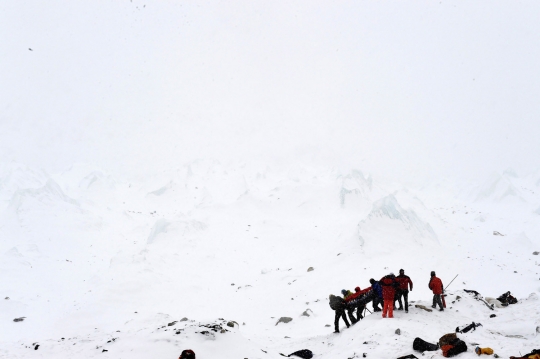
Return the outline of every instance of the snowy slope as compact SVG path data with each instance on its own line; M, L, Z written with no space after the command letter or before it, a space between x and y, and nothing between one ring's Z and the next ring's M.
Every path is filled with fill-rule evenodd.
M111 355L115 357L146 358L151 355L173 357L188 346L204 357L239 358L269 358L306 347L322 358L349 357L365 352L378 359L409 353L415 336L432 341L459 325L472 321L488 321L481 337L470 339L508 354L540 346L535 330L540 324L537 301L540 275L540 258L531 254L539 248L540 222L529 208L539 204L535 195L523 196L531 206L517 206L486 198L480 203L446 192L403 188L376 181L356 170L344 174L322 168L300 168L277 170L256 164L224 165L215 161L197 161L143 182L119 182L101 170L80 165L53 176L18 165L3 165L1 178L2 218L0 223L2 264L2 305L2 356L7 357L55 357ZM367 287L369 278L377 278L403 267L416 285L410 300L427 304L431 298L427 285L430 270L436 270L445 284L459 274L451 288L465 298L446 313L428 313L415 308L407 316L398 312L395 320L383 320L375 314L338 336L332 334L333 314L326 300L330 293L338 294L342 288ZM497 310L498 320L487 319L488 309L455 290L474 289L485 295L496 297L509 289L524 302L511 308ZM228 331L204 335L200 325L217 324ZM292 322L276 324L280 317L292 317ZM239 324L229 328L226 323L232 320ZM521 335L525 338L510 338L503 335ZM19 317L27 317L23 322L12 322ZM400 327L401 337L392 333Z

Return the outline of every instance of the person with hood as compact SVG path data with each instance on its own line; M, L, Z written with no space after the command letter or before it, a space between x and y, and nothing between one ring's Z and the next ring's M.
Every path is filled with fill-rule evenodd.
M354 315L354 311L356 310L356 307L352 306L346 305L347 314L350 320L351 324L355 325L358 320ZM343 289L341 292L346 303L350 302L354 298L354 294L349 290L347 290Z
M345 300L341 297L330 294L329 298L329 302L330 306L335 312L335 322L334 320L335 328L335 332L333 333L339 333L339 322L340 316L344 320L347 327L349 329L350 325L345 314L346 304Z
M440 308L439 311L444 311L441 295L443 294L443 286L442 282L436 275L435 271L431 271L431 278L428 285L429 289L431 289L434 295L433 297L433 301L432 308L436 308L436 304L438 304Z
M383 305L383 301L382 297L383 297L382 287L380 283L372 278L370 280L372 290L374 291L375 295L373 301L373 308L374 312L379 312L382 310L379 308L379 304Z
M400 287L399 286L395 279L395 274L391 273L384 277L379 281L382 287L383 295L383 302L384 300L382 316L384 318L386 318L388 314L388 318L393 318L393 308L396 288Z
M405 312L408 313L408 300L409 286L411 292L413 289L413 284L409 276L405 275L404 270L400 268L399 275L395 278L399 285L399 289L396 293L399 306L398 310L403 310L402 297L405 305Z

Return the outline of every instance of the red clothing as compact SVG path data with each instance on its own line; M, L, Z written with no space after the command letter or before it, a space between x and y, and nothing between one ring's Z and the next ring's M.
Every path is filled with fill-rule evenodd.
M400 275L396 277L396 280L399 284L400 289L403 290L408 290L410 286L410 290L414 289L413 288L413 284L410 278L411 277L409 277L405 275Z
M442 282L438 277L434 276L432 276L428 286L433 292L433 294L442 294L443 292L443 286Z
M370 291L371 289L371 287L369 287L363 290L360 290L360 287L356 287L355 290L356 292L350 295L345 298L346 302L349 302L357 298Z
M393 301L394 300L395 292L395 288L397 285L397 283L394 278L388 276L384 276L380 281L383 291L383 297L384 301L389 300Z
M385 298L384 302L383 307L382 317L385 318L387 317L387 312L388 314L388 318L393 318L393 308L394 300L386 300Z

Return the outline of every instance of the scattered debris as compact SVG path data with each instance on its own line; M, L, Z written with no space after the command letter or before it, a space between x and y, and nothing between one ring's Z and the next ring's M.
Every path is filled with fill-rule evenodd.
M293 319L289 317L281 317L276 323L275 325L277 326L280 323L284 323L286 324L292 321Z

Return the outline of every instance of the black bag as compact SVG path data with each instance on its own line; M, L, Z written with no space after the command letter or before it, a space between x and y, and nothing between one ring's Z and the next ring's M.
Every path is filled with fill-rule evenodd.
M305 349L294 352L288 355L288 357L295 356L297 356L304 359L310 359L313 357L313 353L309 350Z
M513 297L509 291L496 298L503 304L501 305L506 306L510 304L515 304L518 302L516 298L514 296Z
M182 351L181 355L179 359L195 359L195 353L193 351L188 349L189 350L186 350Z
M460 327L456 327L456 332L459 333L466 333L472 330L475 330L477 327L482 326L480 323L476 323L472 322L472 324L465 326L461 328Z
M447 350L448 351L443 351L443 356L448 357L452 357L467 351L467 347L465 342L458 338L457 338L450 343L448 345L453 347Z
M439 346L436 344L432 344L425 341L418 337L414 340L413 344L413 348L414 350L422 352L427 351L434 351L438 350Z

